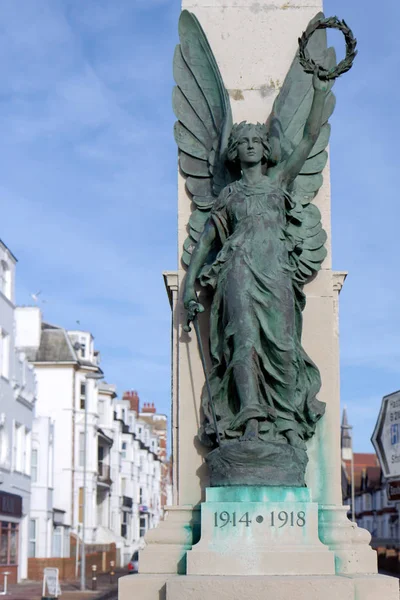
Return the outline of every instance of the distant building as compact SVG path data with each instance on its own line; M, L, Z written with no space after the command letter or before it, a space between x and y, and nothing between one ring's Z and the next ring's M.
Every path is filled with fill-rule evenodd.
M388 481L383 477L377 456L373 453L352 453L351 429L348 425L347 414L344 410L342 422L342 482L343 504L350 506L349 517L351 517L352 479L354 479L355 519L359 526L369 531L372 537L371 545L376 548L392 548L400 546L399 514L398 503L388 501L387 492ZM352 455L354 466L354 475L352 478Z
M167 455L167 434L168 420L166 415L164 414L157 413L154 403L144 403L144 404L139 414L140 419L144 421L150 425L154 434L158 441L158 451L157 453L161 462L161 508L164 509L164 507L172 504L172 492L171 465Z
M157 414L154 406L144 406L140 413L138 395L130 393L121 400L117 398L116 387L100 380L103 376L91 334L84 331L71 331L43 322L39 308L18 308L17 335L20 345L36 369L38 385L37 416L34 427L33 459L35 466L35 476L30 524L34 535L30 549L30 558L66 558L75 553L77 538L79 543L82 538L83 509L86 498L85 543L94 547L115 544L119 554L119 566L128 563L133 553L143 544L143 537L148 529L157 525L162 517L166 496L163 492L163 469L169 471L166 459L166 416ZM86 489L84 489L84 470L86 470ZM85 450L85 413L86 417L86 455Z
M36 396L36 383L34 369L28 362L24 353L18 346L15 334L15 322L16 314L14 294L16 259L8 248L0 240L0 571L10 571L10 582L27 578L27 569L28 547L36 533L31 529L29 521L31 488L31 452L32 426Z
M98 455L99 467L99 473L109 469L111 485L106 494L102 492L103 500L98 505L98 524L96 534L96 543L101 544L115 543L119 551L120 565L126 564L123 558L124 554L125 539L121 535L120 519L121 509L121 488L120 484L121 462L121 454L120 449L123 424L115 419L115 403L117 395L115 386L102 381L98 385L98 426L105 435L112 441L107 462L107 466L103 466L104 454L102 449Z
M162 478L161 474L163 450L160 446L160 440L151 423L154 410L147 420L140 411L138 392L124 392L122 400L115 401L115 418L122 423L121 452L121 478L120 482L122 499L121 522L121 535L126 539L125 548L125 559L130 558L133 552L143 546L143 539L148 529L157 526L163 514L161 503L161 494Z
M109 527L108 507L111 484L110 471L110 450L114 440L99 427L98 406L98 383L95 378L102 377L98 354L95 350L91 333L83 331L71 331L43 322L39 308L19 308L17 336L28 358L35 366L38 384L37 416L50 419L53 425L54 462L53 511L58 520L54 520L58 535L66 535L70 528L76 534L81 535L81 526L83 518L83 499L85 492L83 484L85 455L84 450L84 434L85 406L87 409L86 484L86 514L85 543L96 543L98 525ZM67 553L68 543L62 540L60 545ZM44 531L36 531L39 538L44 536ZM38 527L46 525L39 520ZM60 547L52 543L52 549Z

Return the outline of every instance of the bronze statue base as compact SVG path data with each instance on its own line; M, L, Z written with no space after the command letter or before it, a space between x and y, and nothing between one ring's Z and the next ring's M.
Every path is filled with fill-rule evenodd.
M207 455L206 460L209 470L211 487L240 485L263 486L278 486L305 487L305 474L308 458L305 450L285 444L273 443L258 441L248 441L233 440L222 442L221 447L215 449Z

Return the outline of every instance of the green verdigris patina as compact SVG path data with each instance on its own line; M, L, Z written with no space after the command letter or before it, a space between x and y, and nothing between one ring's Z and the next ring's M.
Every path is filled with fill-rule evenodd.
M204 32L194 15L183 10L179 23L180 43L174 57L174 73L177 86L174 91L174 109L178 119L174 131L180 153L180 165L195 206L189 222L189 236L184 245L183 261L188 267L183 298L190 322L203 309L195 293L196 279L213 293L210 320L210 350L212 369L208 376L209 385L202 397L203 420L199 435L200 441L213 448L207 457L212 485L274 485L303 486L307 458L305 441L313 436L317 422L324 413L325 404L316 398L321 385L320 372L302 346L302 312L305 306L304 284L317 273L326 255L325 236L319 211L312 202L322 184L322 171L326 163L330 128L328 120L334 109L335 99L331 91L332 81L337 74L334 50L326 48L325 27L338 25L347 32L352 54L341 72L347 71L355 55L355 41L346 25L336 19L325 20L322 14L317 15L300 41L300 56L296 55L266 124L233 123L229 96ZM319 67L310 59L305 50L307 44Z

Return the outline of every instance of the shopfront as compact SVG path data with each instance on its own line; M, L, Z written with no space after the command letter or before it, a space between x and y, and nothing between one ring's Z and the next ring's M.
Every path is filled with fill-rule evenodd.
M7 570L10 573L8 582L13 583L17 582L18 571L19 535L19 522L22 516L22 497L17 495L4 492L0 492L0 574Z

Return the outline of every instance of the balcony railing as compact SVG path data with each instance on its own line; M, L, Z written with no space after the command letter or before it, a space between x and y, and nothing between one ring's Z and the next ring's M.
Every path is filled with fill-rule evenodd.
M98 463L98 480L103 483L109 484L110 486L111 482L110 471L110 466L100 461Z
M133 499L129 497L125 496L123 496L122 503L123 507L130 508L132 508L133 504Z
M121 537L127 538L127 526L126 524L122 524L121 527Z

